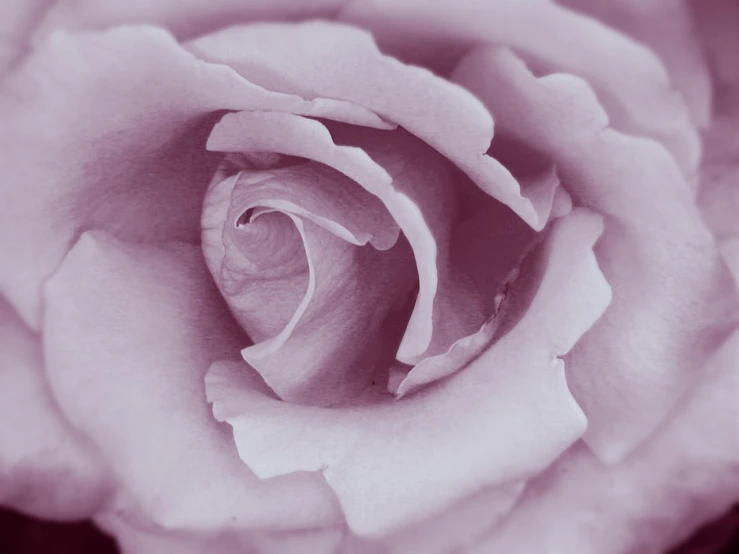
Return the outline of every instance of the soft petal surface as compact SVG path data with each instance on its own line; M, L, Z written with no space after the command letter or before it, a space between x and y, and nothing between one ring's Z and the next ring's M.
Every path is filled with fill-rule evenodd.
M115 513L105 513L95 518L96 524L115 537L122 554L316 554L371 554L360 551L340 550L344 541L345 531L343 527L277 532L269 532L252 530L245 532L223 532L216 534L202 534L198 535L175 533L135 527Z
M711 67L715 90L717 108L722 110L739 109L739 65L737 61L739 57L739 34L735 31L739 25L739 6L734 0L691 0L698 31Z
M120 483L120 494L134 498L125 510L127 519L153 523L168 529L194 532L246 527L283 528L313 527L337 520L335 502L325 484L314 476L297 474L269 481L259 480L237 456L228 432L214 420L205 400L203 378L209 364L218 359L238 359L238 350L244 339L225 307L204 265L199 248L179 243L161 247L128 244L101 233L84 233L46 287L45 348L50 383L60 405L72 423L92 439L111 466Z
M469 308L470 302L460 302L460 295L447 305L446 313L437 307L436 312L439 316L449 318L448 314L465 314L464 318L458 318L455 331L449 338L458 340L439 342L433 356L424 357L392 391L401 396L422 386L457 371L486 348L498 330L503 314L508 287L518 274L518 264L535 243L537 234L506 206L469 189L472 194L460 200L461 220L453 227L448 248L449 260L442 267L449 267L449 279L460 287L464 282L469 297L474 298L474 311ZM531 161L530 152L522 148L528 172L533 168L535 177L559 182L556 173L548 166L542 175ZM556 186L557 197L561 202L560 206L553 206L552 217L566 215L572 207L561 187ZM514 168L517 164L508 155L504 159ZM501 138L496 136L493 148L502 154L496 144ZM447 347L446 351L439 352L439 347ZM456 323L452 318L447 325Z
M115 0L57 0L45 19L37 34L42 35L54 29L80 30L103 29L117 25L136 23L150 23L164 27L172 31L178 39L187 39L231 24L253 21L292 19L329 16L344 4L345 0L251 0L214 0L206 2L199 0L132 0L122 3Z
M728 333L723 315L735 302L727 294L729 281L712 239L694 205L692 192L669 153L655 141L622 134L609 128L609 121L588 85L574 76L556 74L536 79L519 59L506 50L483 46L459 65L456 77L482 97L498 119L499 129L548 152L557 165L563 182L576 201L605 214L605 234L596 247L597 258L614 292L614 300L607 313L568 356L568 382L590 421L585 440L606 460L618 459L653 431L688 387L701 377L700 363Z
M204 150L206 135L214 120L207 114L224 109L274 109L337 118L357 123L386 125L366 110L339 102L325 103L308 102L298 97L270 92L250 83L226 67L204 63L182 49L166 31L143 27L125 27L101 34L54 34L22 68L6 81L0 102L3 129L0 135L0 164L3 168L3 201L0 206L0 254L6 262L0 272L0 286L28 323L37 329L40 318L39 285L51 274L79 233L92 228L106 229L127 240L152 242L171 239L198 241L203 193L220 157Z
M486 485L505 485L541 471L585 430L585 418L566 387L563 362L557 358L569 350L581 335L601 315L610 299L610 289L601 275L591 249L602 229L599 217L580 211L555 223L548 240L531 262L529 287L522 287L520 295L536 287L537 266L543 273L534 297L513 329L467 367L450 378L405 399L357 407L326 409L285 404L269 397L245 366L230 362L214 363L205 380L216 418L231 423L241 458L262 478L304 470L321 471L337 495L351 529L362 535L382 534L438 512Z
M281 215L290 219L300 235L308 266L309 278L305 295L290 320L279 334L242 350L243 358L259 372L270 387L283 399L287 401L326 405L359 395L369 383L372 376L388 360L383 354L391 348L382 326L392 307L402 305L415 280L411 253L405 242L388 251L378 251L371 246L356 246L330 233L310 221L304 221L293 215Z
M54 0L6 0L0 6L0 81L7 72L27 53L30 36L34 28L52 4Z
M261 207L284 211L308 220L349 243L360 246L370 243L379 250L388 250L398 241L400 229L380 200L336 170L319 163L306 163L281 169L255 171L242 171L233 188L230 207L234 214L244 213L253 208Z
M188 43L188 48L202 59L226 64L254 82L272 90L299 95L305 98L323 97L348 101L366 107L425 141L462 169L484 190L510 207L534 228L541 229L546 222L551 205L552 190L539 187L523 189L501 164L486 154L493 136L493 122L485 108L464 89L436 76L428 70L404 64L380 52L369 33L347 25L319 21L294 25L268 24L232 27Z
M401 348L400 359L418 356L430 348L437 330L435 323L442 322L453 330L465 314L447 301L445 316L439 316L439 307L444 310L445 305L436 302L436 298L454 300L466 294L464 282L453 279L448 267L450 234L455 213L453 184L448 165L429 148L403 131L362 131L362 148L351 146L337 146L328 130L319 122L289 114L244 112L225 116L213 130L208 142L208 149L227 152L271 152L307 158L334 168L380 199L412 247L419 276L419 293ZM475 332L486 319L484 315L471 324L466 332Z
M236 187L258 186L262 177L259 173L246 177L241 171L227 177L227 171L219 170L215 175L204 201L202 220L202 248L206 263L221 293L226 300L233 314L252 340L257 342L278 334L290 321L306 293L310 276L308 264L300 234L292 221L287 217L266 216L263 212L252 209L242 210L239 202L232 202ZM255 219L257 213L263 216ZM245 229L247 222L251 227Z
M596 2L588 0L557 0L562 4L585 14L592 15L604 23L625 33L649 47L658 55L667 68L673 85L681 92L691 112L691 116L695 124L705 127L710 121L712 102L712 82L696 31L689 0L600 0Z
M723 244L721 248L722 257L733 277L735 283L739 290L739 238L735 238Z
M489 539L471 551L475 554L498 552L601 554L661 554L680 542L702 524L724 513L735 501L739 492L739 416L737 399L739 392L739 334L734 334L712 358L702 372L707 377L678 406L671 419L656 435L625 460L615 465L604 465L586 448L579 443L542 475L529 483L521 501L506 520L491 531Z
M717 114L712 125L704 134L704 145L705 155L701 166L700 179L700 187L698 191L698 201L706 223L718 240L724 240L739 236L739 175L739 109L728 113Z
M452 38L469 45L481 42L510 46L554 70L571 72L587 80L595 89L610 114L616 129L659 139L666 144L688 175L693 173L699 161L700 151L698 138L681 97L670 85L667 73L657 57L647 48L599 22L546 0L468 0L452 3L441 0L372 0L364 2L352 2L341 14L341 18L373 28L393 27L407 33Z
M92 516L104 503L112 485L105 465L91 444L76 430L71 427L58 407L46 382L40 338L30 331L1 296L0 299L0 504L39 517L57 519L72 519Z
M460 501L441 513L417 524L404 527L379 541L378 553L383 552L389 554L403 554L419 552L426 554L446 554L452 552L464 552L479 541L496 523L506 516L519 498L524 486L524 482L515 482L502 486L485 488ZM374 552L367 549L347 550L341 554L364 554Z

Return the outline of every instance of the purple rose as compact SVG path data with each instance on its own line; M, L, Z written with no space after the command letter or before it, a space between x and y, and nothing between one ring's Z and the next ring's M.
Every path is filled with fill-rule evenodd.
M7 3L0 62L0 260L0 503L35 516L64 520L89 517L116 537L125 553L236 552L542 552L593 553L662 552L739 499L738 175L739 7L733 2L549 0L304 2L62 0L54 3Z

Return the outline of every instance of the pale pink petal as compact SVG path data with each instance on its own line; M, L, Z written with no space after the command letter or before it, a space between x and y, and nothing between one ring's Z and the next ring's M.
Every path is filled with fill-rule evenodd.
M587 84L573 76L557 74L536 79L518 59L507 50L481 46L459 65L456 77L486 101L504 131L550 154L575 201L605 214L605 234L595 249L598 261L614 291L614 301L602 320L580 341L568 359L568 382L590 420L585 439L606 461L618 459L651 434L689 386L703 376L697 368L727 331L723 312L732 308L731 296L727 297L728 278L718 257L712 236L706 229L694 205L692 192L670 154L656 142L623 134L608 128L608 119Z
M340 550L345 533L343 528L319 528L315 529L275 532L252 530L241 532L226 531L215 534L197 533L173 533L165 529L161 530L133 526L115 513L106 513L96 517L95 521L103 530L116 538L121 554L365 554L365 553Z
M289 212L308 220L346 241L361 246L370 243L379 250L386 250L394 246L399 237L400 229L380 200L375 196L338 171L319 163L309 162L300 165L274 169L255 170L241 169L241 175L235 182L231 196L230 211L237 218L252 208L263 207ZM228 224L236 224L232 217Z
M595 17L607 25L623 32L648 46L658 55L668 70L672 83L682 94L691 112L691 116L695 124L705 127L710 122L712 103L712 82L697 36L689 0L601 0L594 2L590 0L557 0L562 4L570 8Z
M492 530L487 541L483 541L471 554L481 554L513 552L587 554L662 553L685 539L698 527L728 510L739 495L739 363L739 334L735 334L721 348L702 371L706 378L677 406L673 416L657 434L625 460L614 465L604 465L582 444L576 445L545 473L529 483L519 504L502 524Z
M332 124L333 138L321 123L286 114L245 112L225 116L215 127L208 141L208 149L230 152L272 152L308 158L333 167L379 198L408 238L416 259L420 283L418 298L397 356L403 363L416 363L426 356L444 353L459 339L477 332L492 313L492 301L501 280L490 282L486 270L495 266L503 277L512 268L504 263L499 268L493 263L471 265L452 260L453 249L464 243L482 245L480 240L470 241L461 232L454 237L457 199L462 187L478 190L432 149L402 130L378 131ZM525 224L517 225L518 217L507 208L482 193L478 205L494 207L482 216L507 220L525 237L532 235ZM545 172L544 176L524 179L533 188L548 191L550 207L558 182L555 174ZM217 192L219 210L225 210L225 191ZM204 242L217 250L216 237L204 237ZM487 221L486 238L496 229L492 221ZM335 146L336 139L353 146ZM486 258L499 262L498 254ZM452 365L447 371L455 371L459 365ZM509 236L504 231L498 238Z
M40 35L55 29L79 30L102 29L122 24L141 23L155 24L169 29L180 39L187 39L226 26L251 21L294 19L329 16L344 4L345 0L228 0L131 0L123 2L115 0L56 0L54 7L45 19Z
M451 552L465 552L474 545L499 521L508 514L519 498L524 486L524 482L516 482L506 485L482 489L450 507L441 513L414 525L409 525L381 539L383 551L389 554L407 554L416 552L426 554L447 554Z
M509 206L534 228L541 229L547 221L553 191L535 187L524 190L501 164L486 154L493 136L493 121L482 105L467 91L421 68L407 65L380 53L370 34L347 25L317 21L300 24L266 24L232 27L188 43L188 48L202 59L226 64L254 82L272 90L299 95L307 99L323 97L348 101L368 108L389 121L400 125L432 146L467 173L474 182L489 194Z
M165 247L133 245L100 233L84 233L46 286L45 351L49 381L62 409L73 424L90 437L115 472L124 499L130 497L127 517L176 530L192 532L244 528L301 528L335 522L338 515L334 499L323 481L311 475L297 474L262 482L239 460L228 432L214 420L206 402L203 378L208 365L216 359L236 359L244 339L225 307L195 246L171 243Z
M555 222L547 241L525 270L529 287L520 287L519 304L527 302L527 294L538 285L532 301L513 311L521 318L494 346L454 376L405 399L355 407L329 409L292 405L271 398L245 366L230 362L214 363L206 378L206 387L217 418L231 423L240 456L262 478L302 471L321 471L341 502L350 528L361 535L383 534L438 512L487 485L509 484L541 471L582 433L587 422L567 389L561 355L568 351L584 332L601 315L610 298L610 289L601 275L591 249L602 229L600 218L583 210Z
M4 0L0 5L0 81L4 76L27 52L30 37L34 28L42 18L47 10L52 6L54 0Z
M417 301L410 321L408 334L414 336L419 354L427 349L432 339L434 301L439 285L437 265L437 244L423 212L386 170L374 161L361 148L335 145L330 132L319 122L283 113L243 112L225 116L214 128L208 142L208 149L229 152L272 152L311 159L333 168L350 178L355 183L379 198L407 238L413 250L419 274L419 291Z
M728 241L721 245L721 251L722 257L728 268L731 273L738 290L739 290L739 238L735 238L729 241Z
M2 201L0 205L0 255L5 262L0 273L0 286L27 322L37 329L40 321L40 284L53 272L79 232L100 227L128 240L159 241L173 239L198 241L200 229L199 220L203 195L219 157L204 150L206 135L214 121L209 114L224 109L272 109L344 119L346 105L337 115L299 97L270 92L250 83L226 67L204 63L182 49L165 31L144 27L123 27L104 34L53 35L21 70L6 80L0 103L0 164L3 168ZM387 126L365 109L351 109L351 119Z
M303 299L290 320L279 334L242 350L243 358L258 371L268 385L284 400L312 404L326 405L357 396L366 386L381 364L387 361L382 354L388 350L388 339L383 331L383 324L393 306L402 305L415 280L412 254L406 243L400 243L389 251L378 251L369 245L358 247L335 236L318 226L287 213L301 236L309 271L309 283Z
M248 536L248 543L253 554L375 554L370 551L354 550L347 546L347 540L351 540L344 525L340 528L330 528L303 530L292 532L267 534L269 533L253 534ZM242 554L243 550L236 553Z
M702 42L711 67L716 95L717 108L722 110L739 109L739 34L736 30L739 25L739 4L734 0L691 0L699 36Z
M227 177L222 168L216 173L204 200L202 219L202 248L206 263L218 287L236 318L252 340L256 342L278 334L292 318L307 290L310 273L301 237L292 221L286 217L255 217L259 212L252 210L252 215L244 221L241 213L232 209L231 200L236 183L246 186L250 180L240 172ZM250 178L257 181L261 178L258 172ZM247 232L244 223L250 223Z
M91 516L103 505L113 484L104 463L96 453L94 447L68 423L56 404L46 381L43 364L42 345L39 337L30 331L1 296L0 299L0 504L39 517L55 519L73 519Z
M739 164L739 110L732 113L716 115L712 126L704 133L704 157L701 167L698 200L705 222L717 239L722 240L739 236Z
M425 385L436 381L452 374L465 366L488 347L499 326L499 314L497 310L481 327L478 331L459 339L450 346L447 351L429 357L424 359L410 369L407 374L400 376L400 380L390 379L389 384L389 390L398 398L416 390Z
M658 139L666 144L687 174L693 173L699 161L700 151L698 137L679 94L671 88L667 73L657 57L646 48L617 31L547 0L463 0L453 3L442 0L369 0L362 2L353 2L341 13L340 18L372 28L392 27L410 34L455 39L469 45L485 42L512 47L555 70L571 72L582 77L592 84L610 114L617 129Z
M241 353L281 398L296 402L325 405L356 396L367 386L378 364L387 363L386 352L394 351L398 341L386 334L383 325L393 306L402 306L417 279L412 252L405 241L391 248L399 240L399 229L379 199L341 173L322 164L311 162L279 169L242 170L230 179L217 174L206 198L203 216L203 241L206 260L215 280L237 319L255 343ZM383 251L367 244L371 241Z

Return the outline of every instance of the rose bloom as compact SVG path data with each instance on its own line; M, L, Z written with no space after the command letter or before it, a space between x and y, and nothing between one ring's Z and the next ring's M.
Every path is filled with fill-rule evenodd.
M123 553L662 553L739 500L739 334L738 330L739 212L739 4L730 0L562 0L371 0L367 1L107 0L13 1L3 3L0 118L0 504L36 517L65 521L88 518L115 537Z

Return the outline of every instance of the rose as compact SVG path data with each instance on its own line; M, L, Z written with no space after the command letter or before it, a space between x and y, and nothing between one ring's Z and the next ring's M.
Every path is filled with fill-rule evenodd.
M448 551L473 541L480 551L541 551L546 543L567 551L659 551L736 499L733 373L735 291L696 207L690 184L700 184L700 198L729 197L709 184L730 182L725 162L708 164L698 179L698 126L707 123L709 87L684 4L646 9L615 4L598 15L660 52L682 96L673 91L658 59L635 40L555 4L531 1L457 10L406 3L301 11L194 3L190 11L162 2L149 11L115 12L107 4L58 4L37 28L34 51L3 83L3 267L0 282L7 301L5 390L23 401L3 404L34 425L11 425L3 442L5 503L45 517L93 516L130 551L264 549L364 551L382 545L400 551ZM318 14L343 22L248 25L201 35L227 22ZM97 28L142 20L169 26L184 42L151 27L122 27L98 33L53 34L55 28ZM279 402L237 356L247 344L242 327L256 343L242 354L285 402ZM413 65L388 58L357 25L372 29L383 48ZM577 517L593 509L603 510L586 533ZM216 417L233 425L233 439L208 412L205 388ZM268 244L276 256L253 261ZM386 387L404 398L389 402ZM716 7L699 14L709 21Z

